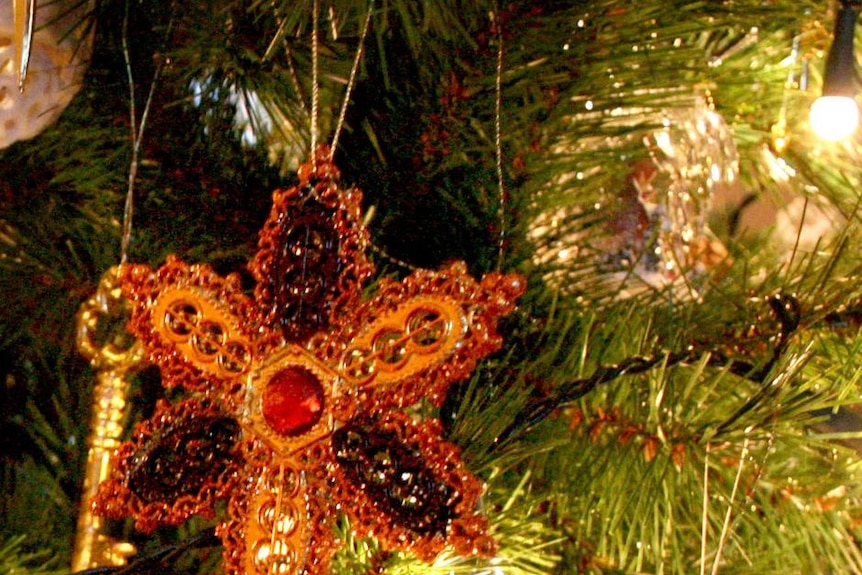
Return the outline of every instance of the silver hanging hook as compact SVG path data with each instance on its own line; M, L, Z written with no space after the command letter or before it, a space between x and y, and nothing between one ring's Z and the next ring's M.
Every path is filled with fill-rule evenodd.
M23 93L25 85L32 46L35 13L36 9L35 0L13 0L13 14L16 56L14 63L18 81L19 91Z

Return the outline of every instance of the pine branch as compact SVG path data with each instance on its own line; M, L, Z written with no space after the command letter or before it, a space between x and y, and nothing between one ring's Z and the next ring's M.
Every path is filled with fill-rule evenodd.
M56 568L46 552L28 552L24 550L26 536L20 536L6 541L0 549L0 573L11 575L18 573L26 573L30 575L53 575L63 573L63 570Z

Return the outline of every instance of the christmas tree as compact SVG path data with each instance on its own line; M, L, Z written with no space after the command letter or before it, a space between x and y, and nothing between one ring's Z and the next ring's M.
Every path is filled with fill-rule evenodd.
M858 442L860 285L859 134L830 142L814 134L808 110L824 88L829 47L855 33L855 3L769 1L385 2L161 2L60 0L3 4L0 178L0 368L3 374L0 573L133 573L862 573ZM85 486L93 487L94 450L115 446L123 440L92 516ZM73 562L80 552L81 522L99 529L91 544L111 549L117 563ZM298 526L285 527L288 475L297 477ZM197 347L179 338L190 331L210 337ZM264 516L271 495L278 519Z

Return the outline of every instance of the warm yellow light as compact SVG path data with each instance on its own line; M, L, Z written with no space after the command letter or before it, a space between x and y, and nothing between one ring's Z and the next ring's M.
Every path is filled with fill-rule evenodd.
M859 122L859 110L855 99L844 96L822 96L815 101L811 107L809 119L813 129L818 136L828 141L836 141L845 139L855 132Z

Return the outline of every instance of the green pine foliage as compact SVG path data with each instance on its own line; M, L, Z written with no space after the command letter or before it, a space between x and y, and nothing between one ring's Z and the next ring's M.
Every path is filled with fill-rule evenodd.
M337 527L343 546L333 562L333 573L668 574L861 574L859 465L862 293L858 205L862 140L827 145L813 137L805 114L818 92L835 9L829 2L775 0L614 2L609 0L490 2L375 0L355 82L350 77L369 3L350 0L321 3L318 49L312 45L313 1L168 1L96 0L86 22L95 26L94 54L80 91L61 118L36 138L0 150L0 487L0 573L63 573L69 564L84 466L94 370L75 348L75 314L107 268L119 262L130 167L136 161L129 260L158 265L170 254L213 265L219 272L244 272L274 189L290 185L311 144L340 136L336 159L345 183L362 188L379 272L387 276L464 259L473 273L520 270L529 288L503 326L505 347L452 390L439 415L467 463L489 486L482 503L500 547L495 559L479 561L444 552L432 566L354 538L345 519ZM739 180L716 190L705 236L724 258L670 280L642 283L614 242L633 229L629 183L658 152L645 144L668 118L690 117L701 96L729 126L721 147L737 149ZM145 552L190 540L206 525L196 522L145 536L120 523L111 528ZM134 377L128 426L150 413L160 391L157 372L145 369ZM825 236L812 243L781 222L782 208L803 199L810 219L822 210ZM190 552L175 567L180 572L218 572L218 552ZM695 141L692 166L716 150ZM311 100L319 87L320 110L313 134ZM353 87L343 125L338 116L349 84ZM315 53L321 70L317 89L311 80Z

